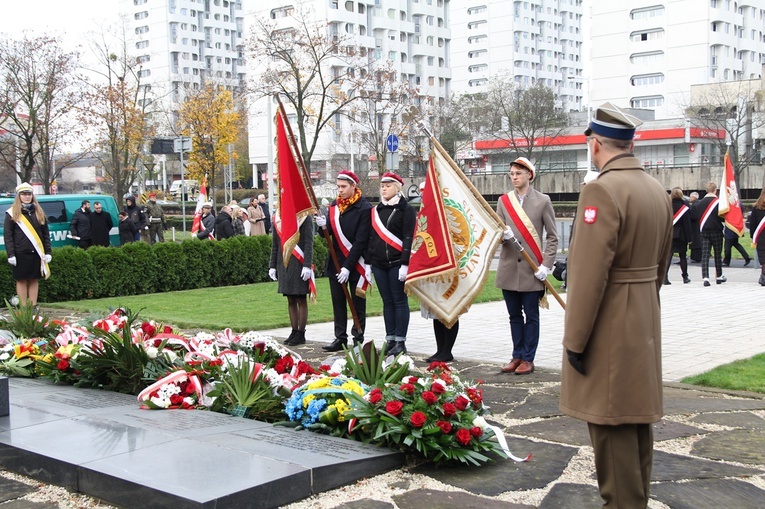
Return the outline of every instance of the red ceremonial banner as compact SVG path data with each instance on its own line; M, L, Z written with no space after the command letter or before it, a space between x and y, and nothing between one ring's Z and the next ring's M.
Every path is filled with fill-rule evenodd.
M730 160L729 152L726 152L725 159L725 167L720 188L718 215L724 217L726 226L740 237L744 234L744 220L737 187L735 179L734 169Z

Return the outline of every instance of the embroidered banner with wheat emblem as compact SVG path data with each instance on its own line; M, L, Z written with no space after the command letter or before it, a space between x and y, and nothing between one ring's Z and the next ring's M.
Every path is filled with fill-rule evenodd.
M416 296L432 315L450 327L456 322L461 314L467 311L484 286L494 254L500 242L503 229L491 208L435 139L431 137L431 142L434 146L422 196L422 205L417 217L408 273L405 286L408 294Z

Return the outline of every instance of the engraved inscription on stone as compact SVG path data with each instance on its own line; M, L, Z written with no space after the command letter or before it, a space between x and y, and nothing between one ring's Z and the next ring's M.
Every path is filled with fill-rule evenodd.
M363 447L357 442L350 440L332 440L317 434L304 432L294 432L285 433L281 430L273 429L266 429L257 431L248 431L247 434L237 433L231 433L240 437L267 443L274 445L340 459L346 459L351 456L357 456L362 455L372 457L386 451L385 449Z
M176 410L156 411L148 410L145 412L157 412L161 413L161 419L151 418L155 416L142 417L139 415L132 414L128 416L132 423L145 425L154 429L176 431L183 429L188 430L212 428L220 426L228 426L235 422L240 422L227 415L208 412L203 413L204 418L200 418L201 411L187 410Z
M44 397L45 400L68 406L85 409L95 409L112 407L130 405L130 399L126 398L124 394L113 393L109 392L89 392L82 394L73 391L69 394L49 394Z

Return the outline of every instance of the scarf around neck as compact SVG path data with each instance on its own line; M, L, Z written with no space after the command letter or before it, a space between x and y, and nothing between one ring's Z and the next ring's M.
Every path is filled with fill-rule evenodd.
M393 196L390 200L386 200L382 198L381 199L381 203L385 206L395 206L400 202L401 196L401 195L397 193L397 194Z
M337 200L337 205L341 214L345 212L346 210L360 199L362 194L360 189L356 188L352 197L345 199L338 197Z

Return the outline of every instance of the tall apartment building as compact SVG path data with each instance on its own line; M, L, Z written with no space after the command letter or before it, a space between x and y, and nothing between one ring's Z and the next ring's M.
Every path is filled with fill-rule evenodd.
M765 58L765 0L634 0L626 3L609 0L591 0L592 105L608 100L623 106L656 110L656 119L682 116L685 109L690 103L690 85L759 78Z
M367 56L366 69L324 69L328 73L373 73L376 68L389 68L394 71L396 80L417 88L419 96L414 98L415 104L423 107L445 101L451 91L449 0L258 0L254 7L256 15L273 20L279 28L291 26L298 9L311 14L320 25L326 23L327 37L341 36L349 38L345 45L354 46L357 54ZM325 129L312 158L312 178L333 181L338 170L352 167L357 170L363 170L368 166L370 155L358 138L360 126L352 124L347 118L338 115L331 129ZM252 107L249 121L250 151L250 163L254 165L262 178L272 153L273 133L271 128L273 108L268 106L268 100L259 100ZM258 63L252 62L248 77L257 82ZM378 122L385 124L391 120L382 115Z
M533 1L509 0L451 0L452 40L452 90L457 94L485 92L491 76L503 71L512 73L515 82L524 87L541 83L553 89L566 111L581 111L584 87L582 48L583 39L582 26L583 9L581 0L539 0Z
M187 89L197 89L210 80L233 90L243 87L245 78L244 49L245 40L243 0L119 0L119 11L126 16L130 33L135 38L128 43L134 55L142 62L141 77L142 83L149 86L154 99L166 101L171 110L177 109L178 104L183 100Z

